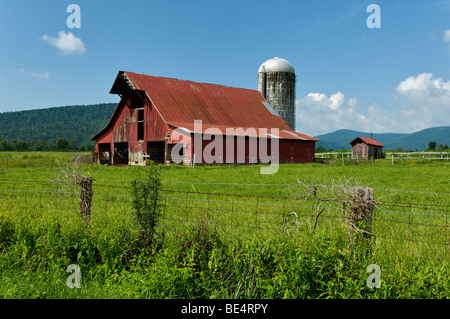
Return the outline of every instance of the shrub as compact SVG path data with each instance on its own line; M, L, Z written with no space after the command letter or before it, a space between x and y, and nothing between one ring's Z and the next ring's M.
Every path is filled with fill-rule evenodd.
M132 181L132 194L133 198L132 203L134 216L139 224L142 237L142 240L148 245L152 244L156 238L156 228L162 213L162 205L161 186L160 167L156 165L151 161L148 164L146 174L142 176L137 173L136 180Z

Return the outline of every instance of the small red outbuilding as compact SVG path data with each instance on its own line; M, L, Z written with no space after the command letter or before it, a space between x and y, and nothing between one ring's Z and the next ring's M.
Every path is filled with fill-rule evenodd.
M385 146L379 142L371 137L371 138L357 136L350 144L352 145L352 158L367 159L373 158L376 159L383 157L382 148Z

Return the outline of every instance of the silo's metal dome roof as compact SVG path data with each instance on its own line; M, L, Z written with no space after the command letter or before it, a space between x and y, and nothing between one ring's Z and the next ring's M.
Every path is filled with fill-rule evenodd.
M295 73L294 67L293 67L291 63L286 60L282 58L276 57L274 57L264 62L261 66L258 71L258 73L263 72L286 72Z

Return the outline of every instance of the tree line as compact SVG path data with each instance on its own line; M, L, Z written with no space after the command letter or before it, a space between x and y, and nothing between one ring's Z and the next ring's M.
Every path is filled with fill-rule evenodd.
M450 147L448 145L444 144L438 144L437 142L431 141L428 143L428 147L427 151L446 151L450 149Z
M59 138L55 143L48 141L43 140L30 142L24 141L17 141L7 142L6 140L0 139L0 152L3 151L91 151L95 143L89 141L84 144L80 145L77 140L73 139L68 140L64 138Z

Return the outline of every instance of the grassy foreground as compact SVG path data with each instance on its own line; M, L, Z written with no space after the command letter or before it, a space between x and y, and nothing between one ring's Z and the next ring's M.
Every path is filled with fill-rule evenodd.
M199 218L190 223L181 225L177 232L166 232L158 245L150 245L141 240L139 225L133 217L131 205L120 200L108 202L108 209L93 210L92 220L87 224L80 218L76 198L61 198L43 195L25 197L18 192L0 192L0 297L5 298L446 298L450 297L449 262L430 258L419 258L409 251L380 250L350 249L345 226L330 228L323 227L312 233L309 219L303 227L288 232L274 231L265 236L231 236L216 227L211 219ZM392 166L388 160L371 165L350 166L302 165L282 165L275 175L260 175L258 166L197 167L193 168L171 166L161 168L163 188L199 192L263 195L283 195L297 190L285 184L295 185L299 179L305 183L329 184L342 182L349 178L356 178L359 184L373 187L377 196L395 202L429 203L449 205L449 196L435 193L449 193L449 164L411 162ZM48 181L58 169L56 162L70 161L72 156L62 153L0 154L0 189L6 189L16 180ZM145 173L143 168L93 166L87 164L85 168L94 178L94 198L102 193L100 185L127 186L137 172ZM66 281L70 274L66 270L70 264L80 265L82 275L81 288L68 288ZM367 266L376 263L381 269L381 288L369 288ZM448 228L444 228L446 239L448 243ZM415 192L402 192L393 190L409 190Z

